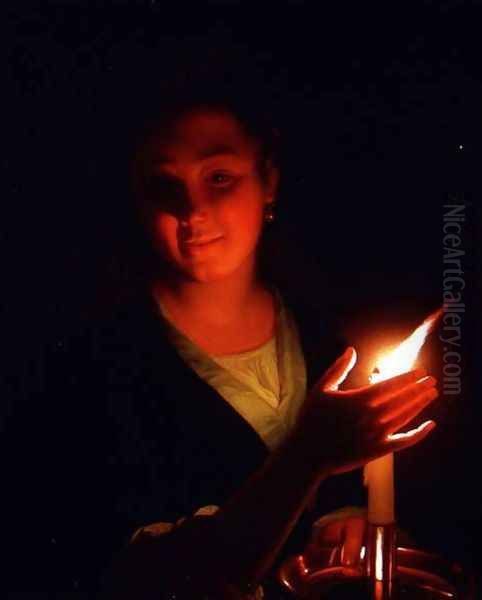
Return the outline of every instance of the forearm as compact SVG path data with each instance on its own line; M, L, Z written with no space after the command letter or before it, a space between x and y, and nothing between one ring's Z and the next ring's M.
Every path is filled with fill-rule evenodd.
M127 562L117 570L121 578L129 577L129 569L134 576L130 583L118 581L116 585L123 592L114 594L114 598L129 598L129 588L136 592L136 598L151 598L147 590L158 586L176 593L179 598L189 597L190 585L199 593L209 593L210 598L235 598L234 590L245 589L249 585L255 586L269 570L279 551L301 514L310 496L324 475L306 460L302 440L292 437L280 450L272 454L264 464L228 502L214 516L192 519L172 532L146 544L144 548L131 549L131 556L126 556ZM145 595L140 594L140 586L146 589Z
M212 520L213 536L216 541L216 557L232 581L240 584L259 581L271 567L277 555L299 518L314 491L324 475L311 461L307 461L302 440L292 437L279 451L271 455L262 467L257 471L228 503L222 507Z

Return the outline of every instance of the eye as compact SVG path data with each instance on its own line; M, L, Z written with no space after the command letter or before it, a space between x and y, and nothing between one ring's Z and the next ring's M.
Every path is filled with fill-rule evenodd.
M231 174L224 172L217 171L210 174L208 178L209 183L218 188L229 187L233 183L235 179Z

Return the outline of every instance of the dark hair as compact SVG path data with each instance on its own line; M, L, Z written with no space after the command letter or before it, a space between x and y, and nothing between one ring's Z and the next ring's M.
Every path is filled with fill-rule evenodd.
M202 110L211 110L229 113L239 122L245 133L259 144L260 151L258 165L260 176L264 179L266 175L266 167L269 160L274 166L280 167L280 129L266 105L262 103L260 97L253 98L248 95L242 96L242 89L237 81L236 87L223 85L212 81L206 90L206 82L190 82L186 85L185 81L181 87L173 87L166 92L164 83L157 92L150 95L150 105L155 98L155 104L151 110L147 111L138 127L132 131L130 140L131 156L135 156L139 149L151 136L157 133L167 132L172 125L183 116L193 111Z
M177 39L165 39L155 51L150 51L139 59L135 74L129 72L129 83L135 90L135 101L129 108L130 133L127 139L128 151L132 152L152 130L172 123L184 114L199 108L224 110L235 116L247 134L261 143L261 154L263 158L269 158L279 166L280 156L281 109L280 95L268 59L261 53L253 54L253 49L234 42L229 32L214 28L208 37L193 37L181 42Z

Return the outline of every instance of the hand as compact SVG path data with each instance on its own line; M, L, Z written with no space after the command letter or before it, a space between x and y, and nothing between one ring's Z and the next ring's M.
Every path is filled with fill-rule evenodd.
M313 526L311 538L304 552L305 561L315 565L322 549L340 547L340 560L346 574L361 575L361 550L364 542L366 527L366 509L352 507L348 507L326 515L317 521Z
M308 394L299 417L294 435L301 443L306 457L319 465L320 472L327 476L352 470L386 454L398 451L418 443L436 426L432 420L408 436L389 437L407 424L438 396L435 377L426 377L426 370L418 369L378 383L350 390L338 389L356 362L356 350L350 347L335 362L312 388Z
M339 559L346 575L362 575L362 558L361 551L366 542L365 536L368 524L367 519L367 508L349 506L335 511L323 516L314 523L309 541L303 553L306 564L315 567L320 565L319 560L326 561L326 550L340 549ZM416 544L413 538L404 530L397 528L396 538L398 543L405 547L414 547Z

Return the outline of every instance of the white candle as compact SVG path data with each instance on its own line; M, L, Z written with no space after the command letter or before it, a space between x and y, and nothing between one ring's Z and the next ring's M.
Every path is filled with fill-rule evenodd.
M394 497L394 468L393 470L394 459L393 452L367 464L364 473L366 484L368 488L368 522L372 524L383 525L389 524L395 522Z
M366 464L364 470L364 476L365 484L368 488L368 522L377 525L385 525L395 522L394 491L394 458L392 453ZM437 320L444 311L440 309L427 317L424 321L413 333L394 349L380 358L377 363L377 368L371 375L369 379L371 384L408 372L412 367L427 336L432 330Z

